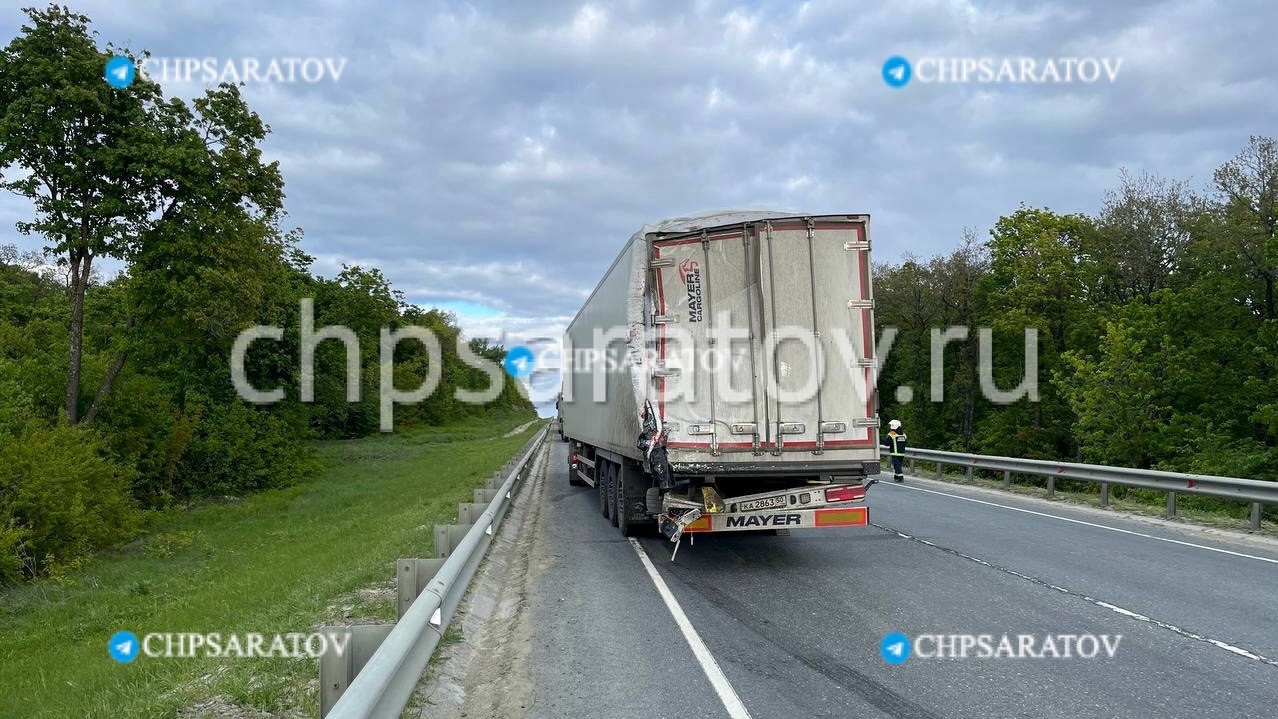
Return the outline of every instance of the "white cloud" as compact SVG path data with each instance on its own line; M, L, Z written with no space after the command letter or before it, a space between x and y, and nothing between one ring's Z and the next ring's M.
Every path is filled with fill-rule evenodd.
M872 8L847 2L674 3L486 0L407 3L341 1L288 7L238 0L210 9L208 3L80 1L101 37L166 56L341 56L349 61L339 83L248 87L244 94L273 130L265 155L282 163L291 220L307 230L303 248L317 257L316 270L331 275L344 263L378 266L412 301L492 308L496 316L458 316L467 331L526 330L557 336L632 232L644 222L721 206L871 212L876 254L881 261L951 248L965 226L985 228L1023 201L1067 211L1093 211L1122 166L1201 180L1240 149L1249 133L1271 134L1278 111L1278 50L1267 34L1278 17L1273 5L1250 0L1230 10L1208 0L1042 3L913 0ZM1057 56L1102 55L1124 58L1117 84L1042 87L912 86L892 91L879 78L883 59L895 55ZM24 202L0 197L0 239L28 212ZM23 16L0 10L0 37L14 37Z

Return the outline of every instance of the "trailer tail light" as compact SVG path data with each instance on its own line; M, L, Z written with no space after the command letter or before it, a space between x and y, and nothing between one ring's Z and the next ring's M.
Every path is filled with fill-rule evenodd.
M577 455L574 453L570 453L570 465L574 470L577 466Z
M856 485L845 485L824 490L826 501L831 503L838 502L843 502L863 499L867 490L862 486Z

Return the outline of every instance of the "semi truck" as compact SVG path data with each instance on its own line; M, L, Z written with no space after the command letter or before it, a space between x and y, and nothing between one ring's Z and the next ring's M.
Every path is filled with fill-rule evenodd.
M560 429L570 448L568 482L596 490L600 513L627 536L656 529L677 544L685 534L867 525L866 490L877 481L879 453L869 216L865 214L817 215L740 210L669 219L645 226L632 235L567 328L564 337Z

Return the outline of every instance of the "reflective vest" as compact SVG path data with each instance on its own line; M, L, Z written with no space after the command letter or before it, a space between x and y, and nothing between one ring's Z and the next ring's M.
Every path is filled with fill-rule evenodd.
M888 435L890 455L895 456L903 456L905 452L907 438L906 434L892 430Z

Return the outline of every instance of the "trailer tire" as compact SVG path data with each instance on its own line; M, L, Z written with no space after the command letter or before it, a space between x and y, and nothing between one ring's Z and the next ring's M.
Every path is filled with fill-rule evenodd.
M599 504L602 516L608 519L610 509L608 501L607 488L607 475L608 477L607 463L599 459L594 470L595 483L599 498Z
M630 488L626 486L625 479L626 472L621 467L616 474L616 504L614 510L616 517L614 522L623 536L628 537L633 536L636 532L635 524L628 520L629 511L627 505L628 501L627 492Z
M618 514L617 510L618 502L618 490L619 468L614 464L610 462L607 464L606 476L608 510L608 517L613 527L618 526Z

